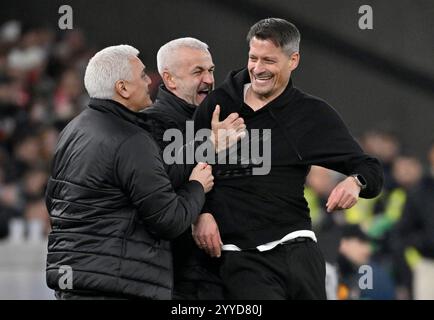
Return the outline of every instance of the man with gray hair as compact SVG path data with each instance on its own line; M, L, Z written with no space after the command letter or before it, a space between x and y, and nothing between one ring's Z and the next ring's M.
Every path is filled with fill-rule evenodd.
M214 71L215 67L207 44L195 38L187 37L173 40L167 43L160 48L157 54L157 63L158 71L164 83L166 89L192 106L198 106L206 97L210 93L214 86Z
M197 165L183 185L174 190L165 170L158 146L147 131L147 125L139 111L151 104L147 86L151 83L141 60L137 57L139 50L127 45L119 45L103 49L90 59L84 78L85 86L91 98L88 108L70 122L60 135L52 163L52 169L46 192L46 203L50 216L52 230L49 236L46 273L48 286L55 290L57 299L112 299L125 298L170 299L172 295L172 260L169 240L179 236L196 220L204 202L204 194L212 188L213 180L210 166L202 163Z
M214 64L207 44L195 38L187 37L173 40L163 45L157 53L157 67L163 82L159 89L155 103L144 111L150 124L154 138L163 150L173 141L163 141L164 133L170 129L176 129L181 132L185 142L189 143L186 138L187 121L191 120L198 105L203 102L214 87ZM190 229L180 237L171 242L174 254L174 299L218 299L222 297L219 293L221 289L219 277L211 270L217 270L216 261L211 260L195 246ZM215 125L213 129L233 130L234 133L242 131L245 127L244 122L236 113L229 115L223 122L218 120L218 107L215 113ZM186 165L173 164L166 167L175 189L184 183L189 176L192 166ZM213 245L208 248L211 255L215 257L220 256L220 239L217 228L210 233ZM212 215L203 212L198 220L204 220L213 219Z

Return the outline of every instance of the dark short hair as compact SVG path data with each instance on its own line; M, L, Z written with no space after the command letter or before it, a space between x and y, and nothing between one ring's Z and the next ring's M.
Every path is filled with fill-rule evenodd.
M259 21L252 26L249 31L247 35L247 41L250 45L250 41L255 37L262 40L269 40L273 42L276 46L281 47L284 52L289 55L295 52L299 52L299 45L301 36L299 31L295 25L283 19L277 18L268 18Z
M359 225L355 224L348 224L350 225L346 225L341 228L341 239L357 239L363 242L368 242L371 240L369 236L363 231Z

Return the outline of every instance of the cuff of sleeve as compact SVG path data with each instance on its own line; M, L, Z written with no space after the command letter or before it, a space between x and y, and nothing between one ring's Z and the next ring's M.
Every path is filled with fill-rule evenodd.
M198 207L202 208L205 202L205 194L204 189L201 183L195 180L192 180L185 184L185 188L187 192L197 195L196 199L200 202L199 203Z

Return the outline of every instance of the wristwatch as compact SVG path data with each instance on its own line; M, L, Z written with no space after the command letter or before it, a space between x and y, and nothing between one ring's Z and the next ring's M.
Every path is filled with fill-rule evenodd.
M363 190L367 187L367 183L365 178L360 174L352 174L351 177L353 177L357 185Z

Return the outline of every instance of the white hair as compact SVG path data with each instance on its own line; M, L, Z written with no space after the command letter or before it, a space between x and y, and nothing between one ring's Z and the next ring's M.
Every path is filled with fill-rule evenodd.
M172 71L174 61L177 56L176 50L180 48L189 48L201 50L209 53L209 48L207 44L197 39L190 37L186 37L184 38L179 38L171 41L165 44L158 50L157 57L157 66L159 74L162 76L164 71L168 70Z
M84 82L86 90L91 98L109 99L113 98L115 91L115 83L119 80L132 80L132 68L130 60L139 54L139 50L129 45L118 45L108 47L96 53L90 60L85 71Z

